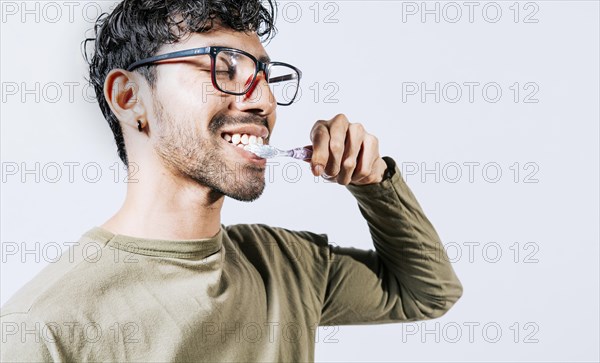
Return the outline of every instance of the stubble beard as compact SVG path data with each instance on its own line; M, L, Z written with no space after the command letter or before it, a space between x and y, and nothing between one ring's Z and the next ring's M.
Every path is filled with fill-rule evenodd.
M240 201L250 202L259 198L263 193L265 186L265 180L264 169L245 163L233 162L225 159L225 152L219 130L224 124L237 122L220 115L213 117L206 132L199 132L191 120L177 120L169 115L159 101L155 100L154 104L158 117L158 137L154 147L155 151L165 166L176 175L190 179L201 185L208 187L211 191L211 198L215 200L224 195Z

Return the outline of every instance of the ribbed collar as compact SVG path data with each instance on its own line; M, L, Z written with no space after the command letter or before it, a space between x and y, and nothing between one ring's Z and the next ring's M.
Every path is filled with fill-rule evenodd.
M83 235L96 241L101 240L109 246L133 253L147 256L170 257L192 259L204 258L217 252L221 249L224 229L222 224L220 230L215 236L205 239L177 240L171 240L140 238L126 235L115 234L99 226L94 227Z

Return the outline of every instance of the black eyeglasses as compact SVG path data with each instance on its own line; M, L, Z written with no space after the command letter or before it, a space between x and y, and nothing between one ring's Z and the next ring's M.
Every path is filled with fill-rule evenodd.
M281 62L261 62L252 55L244 51L232 48L216 46L197 48L173 52L146 58L135 62L126 69L131 71L141 66L153 64L163 60L198 56L210 54L210 65L198 57L198 66L210 70L212 83L215 88L224 93L234 95L244 95L252 88L259 72L263 71L272 93L278 105L286 106L293 103L298 93L301 70L289 64Z

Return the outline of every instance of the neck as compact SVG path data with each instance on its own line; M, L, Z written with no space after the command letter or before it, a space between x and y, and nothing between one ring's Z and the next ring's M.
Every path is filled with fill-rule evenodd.
M220 214L224 199L223 195L215 192L209 188L194 181L177 176L164 169L159 173L148 174L142 172L154 169L141 167L128 185L126 197L123 205L118 212L101 226L113 233L143 238L174 240L211 238L220 231Z

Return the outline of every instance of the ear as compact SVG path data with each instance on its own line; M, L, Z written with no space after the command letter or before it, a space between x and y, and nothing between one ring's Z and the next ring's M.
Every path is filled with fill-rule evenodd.
M146 109L142 101L140 93L140 77L135 77L134 73L119 69L114 69L109 72L106 78L104 85L104 96L113 113L120 122L126 127L132 127L136 132L138 128L138 119L144 127L147 123L146 116Z

